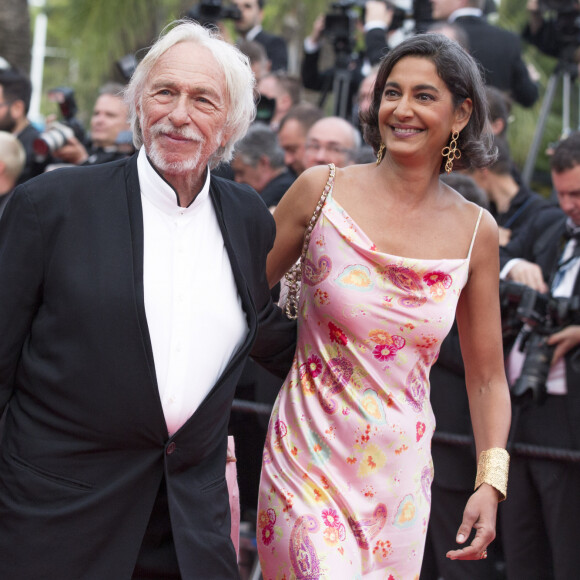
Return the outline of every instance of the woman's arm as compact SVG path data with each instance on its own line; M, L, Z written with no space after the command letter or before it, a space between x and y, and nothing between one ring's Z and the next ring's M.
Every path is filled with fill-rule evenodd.
M506 447L511 418L510 396L504 369L499 299L498 230L493 218L485 212L475 242L470 265L470 276L460 298L457 311L457 317L472 423L478 458L483 450ZM463 521L459 529L457 540L460 544L467 540L472 528L476 528L476 535L470 545L458 550L451 551L446 555L453 559L479 559L488 545L495 537L495 524L499 492L487 483L483 483L469 500L464 513Z
M272 288L296 262L301 255L305 231L323 191L329 175L329 168L325 166L319 166L309 169L299 176L280 201L274 212L274 217L276 224L276 238L267 260L267 275L269 284Z

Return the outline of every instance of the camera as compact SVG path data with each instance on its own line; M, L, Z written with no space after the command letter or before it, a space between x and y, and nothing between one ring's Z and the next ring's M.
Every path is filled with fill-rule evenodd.
M40 134L40 136L33 141L33 148L36 160L40 162L45 160L49 155L64 146L69 139L74 136L74 130L62 122L55 122L50 125L50 128Z
M48 96L49 100L58 103L63 120L60 122L53 122L50 127L36 138L33 143L33 148L36 161L41 162L45 161L49 155L61 147L74 135L79 141L84 142L85 138L85 132L82 126L76 117L77 111L77 107L73 89L69 87L59 87L49 91Z
M551 22L557 34L555 47L545 46L541 42L535 43L539 49L553 56L557 56L560 60L566 63L578 63L580 59L578 52L580 47L580 3L576 0L540 0L539 5L539 11L543 14L543 18Z
M512 339L521 334L520 350L526 353L520 375L510 389L512 397L516 402L530 399L540 404L544 401L546 394L545 386L550 369L552 357L555 347L547 343L548 336L572 324L578 324L580 320L580 296L574 296L569 298L555 297L550 294L542 294L523 284L501 280L500 285L500 302L502 321L502 329L505 345L506 339Z
M233 5L224 6L220 0L203 0L187 12L187 17L198 22L203 26L213 26L219 21L228 19L237 21L241 19L241 13L237 6Z
M365 0L340 0L332 3L330 11L325 15L324 34L332 43L336 54L338 55L342 54L349 55L353 49L355 44L354 38L356 25L359 15L354 9L358 7L361 11L360 19L364 20Z

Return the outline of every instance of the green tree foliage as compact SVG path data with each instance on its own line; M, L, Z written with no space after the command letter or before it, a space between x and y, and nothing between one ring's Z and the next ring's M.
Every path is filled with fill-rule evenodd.
M526 109L516 104L512 108L513 117L508 133L512 155L520 168L524 167L530 146L535 135L541 108L550 76L555 72L558 59L546 55L534 47L522 42L526 62L532 64L540 76L540 98L533 108ZM546 152L552 143L556 142L562 135L563 125L562 119L563 103L562 82L558 82L556 92L547 116L535 165L536 181L531 185L542 192L549 193L549 158ZM524 3L519 0L502 0L500 7L498 25L520 34L527 21L527 14ZM570 102L572 128L578 128L578 85L576 81Z
M2 0L0 3L0 55L14 66L28 72L30 68L31 56L31 47L30 24L27 0Z

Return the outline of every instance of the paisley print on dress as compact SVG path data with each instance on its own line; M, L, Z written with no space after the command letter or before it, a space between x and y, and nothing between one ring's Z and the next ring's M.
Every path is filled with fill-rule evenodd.
M398 507L393 524L396 528L405 529L413 526L417 518L417 510L414 497L412 494L408 494L403 498Z
M353 266L348 266L337 276L336 283L341 286L364 292L372 291L373 285L370 269L366 266L360 265L351 265Z
M293 528L290 541L289 551L293 569L297 580L320 580L320 565L318 556L314 545L310 539L309 534L317 532L320 527L315 517L311 515L306 515L298 518Z
M381 503L376 506L371 518L364 520L356 521L350 516L348 520L349 525L356 539L356 541L359 547L364 550L369 550L371 541L378 535L385 525L387 518L387 509L385 505Z
M302 281L309 286L314 286L319 284L325 280L329 275L332 269L332 261L328 256L324 255L317 260L316 264L308 258L305 258L303 262L303 274Z

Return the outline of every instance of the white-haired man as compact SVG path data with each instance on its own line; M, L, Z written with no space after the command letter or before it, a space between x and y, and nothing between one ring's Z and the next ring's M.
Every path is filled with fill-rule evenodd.
M255 114L252 77L248 61L238 50L194 22L181 22L164 33L138 66L127 91L138 155L112 163L56 170L16 189L3 217L0 246L0 412L8 405L0 458L0 577L21 580L33 578L101 579L107 578L230 579L238 577L235 551L230 538L230 516L225 474L228 417L236 383L248 354L283 376L293 357L294 330L271 301L265 274L265 260L274 238L274 223L266 207L251 188L211 176L210 168L230 159L235 142L243 136Z

